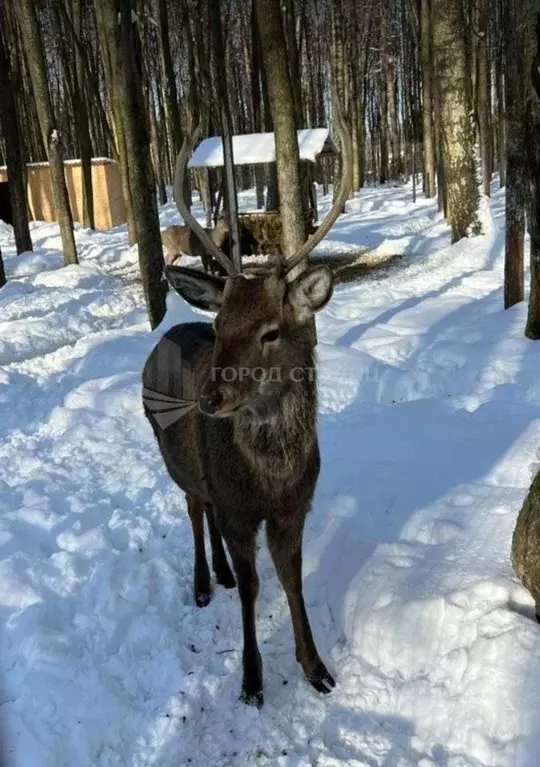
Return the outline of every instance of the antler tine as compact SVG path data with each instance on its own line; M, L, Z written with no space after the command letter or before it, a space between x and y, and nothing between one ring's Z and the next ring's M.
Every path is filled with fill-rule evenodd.
M211 254L222 267L230 277L237 275L237 272L232 262L220 248L214 243L212 239L191 213L183 198L182 189L182 182L185 175L188 159L190 154L202 131L202 122L199 122L194 132L191 136L186 136L177 158L175 174L176 185L176 202L178 209L186 224L198 238L207 251Z
M342 169L339 192L328 214L316 230L296 252L285 260L284 274L287 274L302 261L307 258L309 254L322 240L328 233L342 211L349 194L352 183L352 143L349 131L345 122L337 96L334 91L333 105L336 129L341 143Z

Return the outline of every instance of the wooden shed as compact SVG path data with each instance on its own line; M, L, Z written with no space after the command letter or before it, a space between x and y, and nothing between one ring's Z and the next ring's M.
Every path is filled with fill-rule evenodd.
M95 225L97 229L108 229L126 222L126 207L122 192L120 173L117 162L109 158L93 158L92 163L92 172ZM50 171L48 162L27 164L27 190L30 215L30 220L56 221L54 207ZM82 223L82 172L80 159L65 161L64 167L73 220ZM0 182L8 180L6 166L0 168Z

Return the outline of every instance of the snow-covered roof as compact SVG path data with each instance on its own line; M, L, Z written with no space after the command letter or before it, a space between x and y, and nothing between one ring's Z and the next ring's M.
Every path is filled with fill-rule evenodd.
M258 164L276 162L274 132L233 135L233 156L235 165ZM336 149L331 139L327 128L297 130L300 155L300 159L315 162L317 156L323 153L335 153ZM223 155L222 138L218 136L204 139L196 150L188 163L188 167L220 167L224 165Z
M100 164L113 163L117 162L114 159L106 157L99 157L97 158L92 158L91 161L92 164ZM41 162L27 163L27 167L30 168L48 167L49 163L46 161ZM72 166L81 165L81 160L79 159L69 159L64 161L64 165ZM4 166L0 166L0 171L6 171L8 167Z

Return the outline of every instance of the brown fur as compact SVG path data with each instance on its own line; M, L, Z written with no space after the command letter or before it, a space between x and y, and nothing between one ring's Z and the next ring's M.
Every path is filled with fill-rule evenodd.
M162 245L165 252L165 263L168 267L179 262L182 254L201 257L205 272L214 273L218 270L213 258L207 253L204 246L188 226L172 225L163 230L161 234ZM218 247L222 246L229 233L229 227L227 219L218 219L215 229L205 229Z
M145 402L145 412L151 424L170 475L186 493L195 542L194 592L197 604L203 606L210 600L210 583L204 548L203 518L206 513L211 538L213 565L217 581L229 587L235 584L220 538L224 537L235 569L242 606L244 637L242 696L246 702L262 705L262 664L256 638L255 611L258 583L255 559L257 530L265 521L269 549L288 599L293 625L297 658L311 684L320 692L328 692L335 684L316 650L302 595L302 531L315 489L320 463L316 429L316 387L311 326L313 312L321 308L331 295L331 275L324 266L309 271L289 286L277 272L247 279L241 275L224 281L189 270L174 267L166 272L171 285L195 306L220 309L216 321L217 334L205 322L175 326L162 338L148 359L143 375L145 390L159 390L161 394L200 403L199 409L193 409L163 429ZM229 382L215 372L225 367L239 371L244 368L279 369L281 380L256 380L252 375ZM293 372L299 369L306 371L299 381ZM273 339L277 327L281 335Z

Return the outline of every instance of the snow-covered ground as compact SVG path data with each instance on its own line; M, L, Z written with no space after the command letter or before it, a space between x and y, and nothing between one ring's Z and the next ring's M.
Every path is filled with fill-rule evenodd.
M331 696L320 697L303 679L295 661L288 611L261 536L258 628L265 669L265 706L260 712L239 702L241 629L237 594L217 586L210 606L199 610L192 600L192 540L184 499L167 475L140 405L140 375L145 357L166 326L197 316L176 296L169 296L169 313L158 332L148 330L134 251L128 249L125 228L96 234L77 227L80 267L62 267L57 226L32 224L35 253L16 257L11 229L0 224L0 243L10 281L0 292L0 722L9 767L219 767L223 765L417 767L536 767L540 762L540 628L533 620L532 600L512 574L508 553L515 519L540 458L540 368L537 344L524 339L525 304L502 312L504 197L495 190L491 211L484 205L484 236L449 247L449 233L430 202L411 203L409 187L363 190L320 248L320 253L363 247L407 255L402 266L385 277L339 287L318 320L320 369L320 437L323 466L305 541L305 593L319 649L339 683ZM171 204L162 210L162 225L178 221Z

